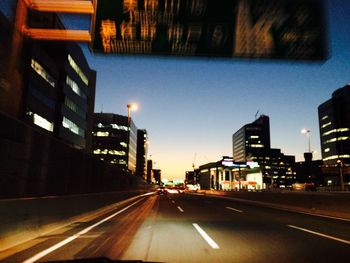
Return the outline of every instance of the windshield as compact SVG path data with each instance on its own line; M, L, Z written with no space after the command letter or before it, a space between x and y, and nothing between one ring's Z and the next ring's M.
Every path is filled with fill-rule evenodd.
M350 256L350 194L350 62L350 2L342 0L283 0L81 0L1 0L0 8L0 262L45 262L67 260L102 262L109 260L164 262L339 262Z

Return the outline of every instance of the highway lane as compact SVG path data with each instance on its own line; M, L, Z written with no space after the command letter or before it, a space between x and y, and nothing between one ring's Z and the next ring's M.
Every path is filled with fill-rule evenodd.
M205 196L182 194L169 194L167 195L145 197L130 207L124 207L101 216L91 221L79 222L50 234L24 244L4 253L0 253L0 259L4 262L23 262L61 243L62 246L57 247L38 260L43 261L62 259L86 258L106 256L112 259L139 260L158 262L350 262L350 222L333 219L325 218L245 204L233 201ZM78 232L82 234L67 243L62 242L77 235ZM97 225L85 233L80 232ZM109 217L112 218L99 223Z

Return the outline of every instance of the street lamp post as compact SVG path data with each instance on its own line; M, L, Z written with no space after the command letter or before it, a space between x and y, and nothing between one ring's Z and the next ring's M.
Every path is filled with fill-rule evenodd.
M344 164L342 160L337 160L337 164L339 165L339 169L340 183L340 191L344 191L344 183L343 174L343 170Z
M302 129L301 132L302 133L307 135L308 143L308 152L311 153L311 137L310 133L311 133L310 129Z

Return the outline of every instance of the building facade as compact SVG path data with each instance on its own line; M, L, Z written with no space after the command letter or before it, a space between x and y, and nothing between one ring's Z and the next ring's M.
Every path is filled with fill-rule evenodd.
M116 114L108 113L95 113L93 121L93 153L102 160L116 166L125 171L129 171L132 175L136 173L137 128L132 119L128 122L128 117Z
M19 40L14 37L12 45L16 46L16 40L22 43L18 48L17 54L21 65L13 67L13 72L9 74L7 81L14 87L10 87L5 100L13 105L2 104L2 111L9 114L17 119L23 120L34 127L61 140L75 148L90 152L92 139L92 117L94 108L96 77L96 72L90 68L84 55L79 45L73 42L59 42L37 41L26 39ZM46 28L54 28L63 29L64 27L56 13L40 13L30 12L28 22L30 26L38 26ZM15 60L12 51L9 61Z
M233 190L261 190L266 188L266 185L263 181L263 175L261 170L258 164L254 162L235 162L232 158L224 156L222 159L216 162L212 162L199 166L199 174L200 189L205 190L224 190L228 191Z
M349 84L333 92L332 98L321 104L318 108L320 138L322 154L322 158L325 165L336 165L338 160L340 160L346 165L350 165L350 84Z
M245 125L232 135L232 140L233 158L235 162L246 162L248 161L257 162L261 168L263 176L264 183L276 187L291 187L296 178L294 170L295 157L282 154L280 149L271 148L270 135L270 126L269 117L265 115L262 115L253 122Z
M148 142L148 135L146 130L144 129L139 129L137 132L137 146L136 175L142 178L147 179L147 162Z

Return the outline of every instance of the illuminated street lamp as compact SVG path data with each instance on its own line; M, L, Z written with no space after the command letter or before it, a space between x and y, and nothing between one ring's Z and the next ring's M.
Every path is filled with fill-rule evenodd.
M308 139L308 152L311 153L311 138L310 131L311 133L310 129L302 129L301 132L302 134L306 134Z
M342 160L338 159L337 162L337 163L339 167L340 183L340 191L344 191L344 185L343 174L343 170L344 164Z

